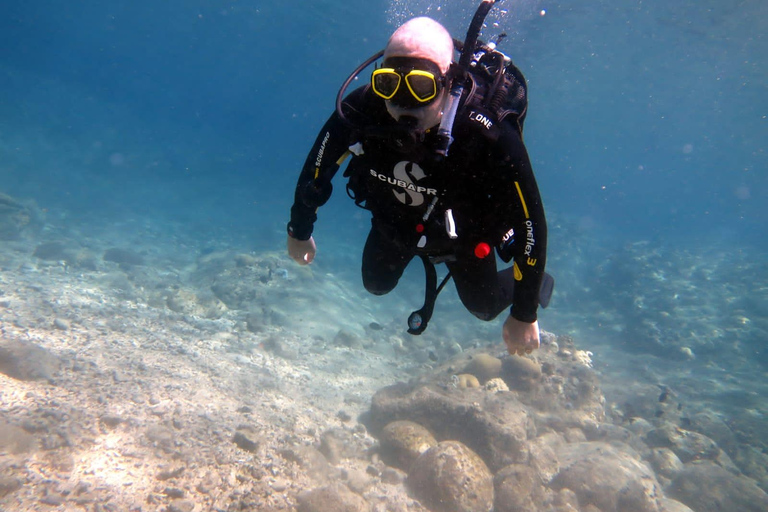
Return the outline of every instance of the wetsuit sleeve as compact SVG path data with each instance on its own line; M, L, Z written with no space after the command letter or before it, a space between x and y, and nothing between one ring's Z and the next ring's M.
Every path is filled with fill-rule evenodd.
M350 131L335 112L324 125L310 151L302 168L295 191L293 204L291 208L290 219L287 229L290 236L299 240L308 240L312 234L314 224L317 218L316 211L328 198L320 199L323 190L330 194L331 186L331 180L338 170L337 162L347 150L350 143Z
M500 179L499 187L495 190L503 191L493 202L495 206L495 218L498 228L497 250L501 258L507 262L514 258L515 272L515 280L513 303L510 315L521 321L530 322L537 320L537 313L540 287L546 264L547 228L544 208L527 151L520 135L514 128L506 125L497 143L497 165L501 167L493 174Z

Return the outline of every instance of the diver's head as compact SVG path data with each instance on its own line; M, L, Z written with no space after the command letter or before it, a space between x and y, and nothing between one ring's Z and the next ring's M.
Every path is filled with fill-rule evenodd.
M427 17L418 17L408 21L397 29L390 38L384 52L384 59L382 68L375 70L373 75L374 89L377 94L384 98L387 110L392 117L399 121L406 117L411 125L416 118L416 129L423 131L433 127L439 123L447 90L445 78L454 56L454 46L452 37L441 24Z

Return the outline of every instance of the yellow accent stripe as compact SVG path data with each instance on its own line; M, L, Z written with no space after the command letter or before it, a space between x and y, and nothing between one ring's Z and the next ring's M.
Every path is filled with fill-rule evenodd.
M515 185L522 204L524 210L524 214L526 219L529 219L529 214L526 203L523 196L520 186L518 182L515 182Z
M351 153L351 152L352 151L348 150L337 160L336 164L340 166Z
M346 159L347 157L351 155L351 151L347 149L342 155L336 162L336 165L341 166ZM315 180L317 180L319 176L320 172L320 168L316 166L314 177Z
M514 271L514 277L516 281L521 281L523 278L522 272L520 270L516 262L513 263Z

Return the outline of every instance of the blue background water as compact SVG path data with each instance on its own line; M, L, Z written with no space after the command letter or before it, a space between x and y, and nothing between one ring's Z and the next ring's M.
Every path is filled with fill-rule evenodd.
M238 237L252 250L282 249L286 222L297 173L318 130L331 111L338 86L357 64L382 47L397 24L413 14L430 14L462 39L476 2L343 2L339 0L288 3L239 1L83 2L4 2L0 8L0 179L2 191L76 218L116 219L145 214L158 223L180 224L213 246L223 238ZM526 126L526 139L551 222L550 268L559 278L560 302L553 305L563 331L574 327L568 310L591 290L589 310L569 311L579 317L604 306L623 313L611 290L644 285L631 266L653 270L677 248L691 250L691 259L715 256L723 261L720 285L736 297L750 294L745 281L764 283L767 276L741 264L764 257L768 238L767 186L768 108L765 24L768 7L761 1L721 2L613 1L585 2L505 1L491 13L486 38L505 30L510 36L502 49L511 55L530 81L530 111ZM368 222L344 197L338 182L336 196L322 212L316 234L327 265L357 262ZM758 299L747 311L766 318L766 304ZM666 271L680 274L693 263L682 259ZM752 342L757 353L765 340L758 330ZM637 259L645 252L655 254L657 261ZM711 303L717 312L731 303Z

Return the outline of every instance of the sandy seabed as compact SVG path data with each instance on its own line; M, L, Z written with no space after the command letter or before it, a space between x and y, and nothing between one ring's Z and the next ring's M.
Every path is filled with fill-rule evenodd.
M311 455L300 451L331 429L344 431L364 449L375 442L354 419L365 410L375 390L407 376L414 366L390 350L390 355L332 344L347 318L355 318L349 336L360 330L360 319L374 318L364 305L344 298L357 296L330 276L313 277L312 270L292 268L287 258L271 255L273 279L259 281L272 319L254 327L214 298L206 299L208 318L184 312L200 303L182 268L188 248L177 247L179 260L158 257L135 265L102 260L109 240L78 239L76 233L58 234L54 255L34 256L39 239L4 242L0 248L0 332L4 342L12 342L13 354L5 354L10 376L0 372L0 446L5 447L0 457L0 510L54 509L159 510L176 500L178 509L216 510L248 496L256 509L289 509L296 490L313 486ZM303 289L296 301L287 293L270 294L270 289ZM364 472L367 466L360 461L347 470ZM144 247L132 246L132 254L147 254ZM305 315L301 309L310 300L316 301ZM234 253L224 251L222 258L234 262ZM257 274L253 267L243 267L245 273Z
M139 220L101 230L48 227L0 246L0 511L74 510L119 511L294 510L300 493L338 480L367 500L373 510L426 510L405 490L402 473L383 477L376 450L377 441L358 419L369 410L376 390L430 371L463 350L496 342L467 336L414 338L403 333L404 310L394 314L380 298L362 298L361 290L323 270L321 263L301 269L279 253L248 253L223 242L208 248L162 232ZM622 406L606 403L606 413L616 422L668 414L678 425L686 410L665 394L659 369L636 357L613 354L603 373L603 388L628 402ZM696 368L675 362L681 384L691 385ZM588 367L591 353L579 351ZM764 424L756 407L755 424ZM626 411L634 400L637 411Z

